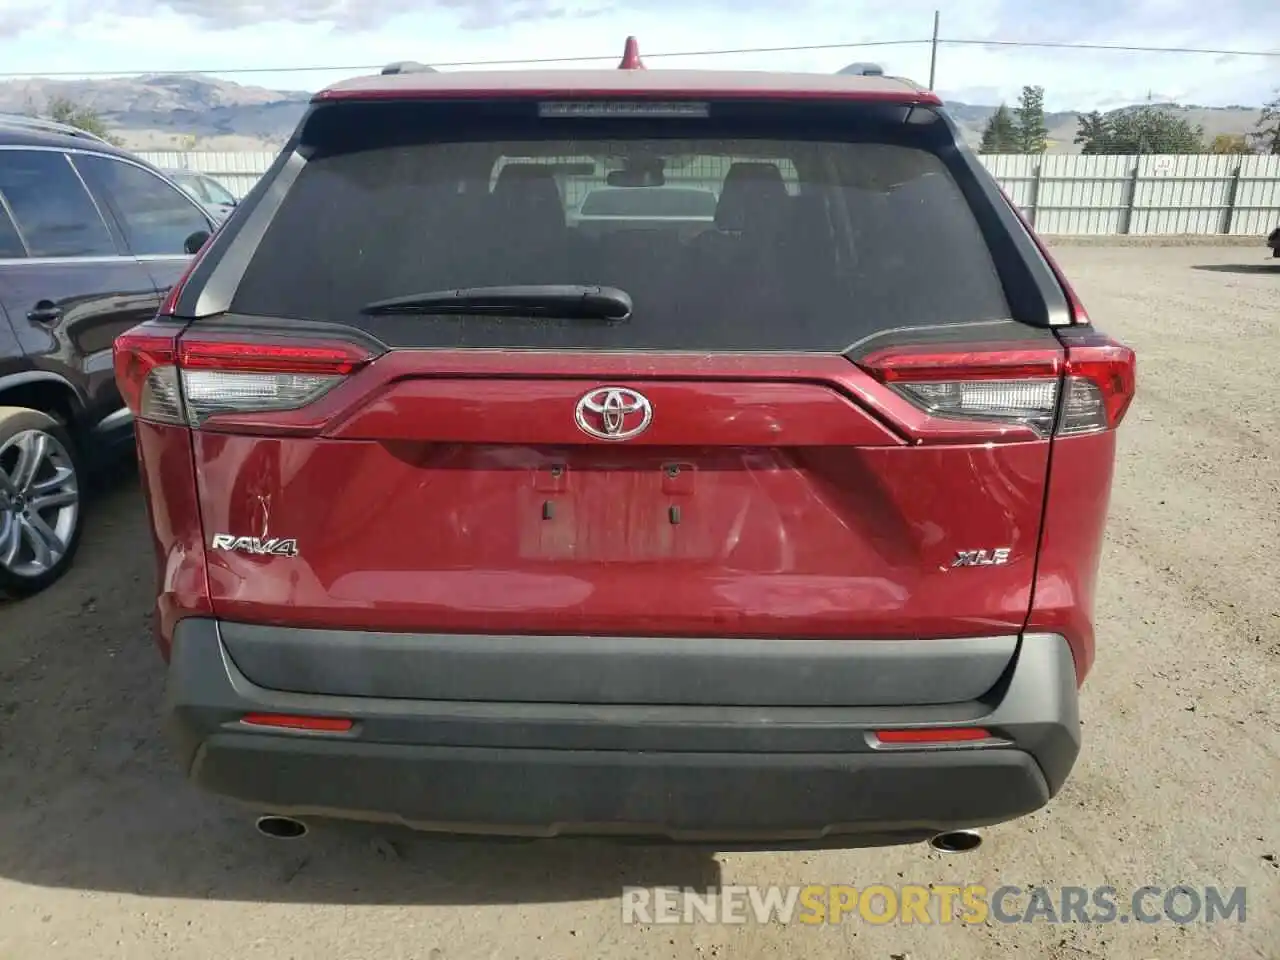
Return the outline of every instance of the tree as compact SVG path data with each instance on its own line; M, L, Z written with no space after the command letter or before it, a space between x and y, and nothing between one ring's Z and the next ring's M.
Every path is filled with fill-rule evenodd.
M1264 152L1280 156L1280 91L1277 91L1276 97L1264 107L1262 114L1257 123L1257 133L1252 135L1253 140Z
M1082 153L1121 155L1204 153L1203 130L1168 110L1149 105L1120 109L1101 116L1094 113L1081 118L1076 142L1083 145Z
M1003 102L986 122L979 149L981 153L994 154L1017 153L1019 148L1016 126L1012 114L1007 106Z
M1225 155L1250 154L1254 152L1248 137L1244 134L1220 134L1215 136L1210 146L1210 152L1214 154Z
M1113 132L1108 117L1095 110L1087 114L1083 114L1078 117L1078 129L1073 142L1082 146L1082 153L1088 155L1094 155L1106 152L1104 148L1110 142Z
M86 107L79 106L69 99L58 97L51 99L45 112L49 119L72 126L99 137L117 146L122 145L122 141L110 133L105 123L98 112Z
M1046 151L1048 130L1045 122L1044 101L1044 88L1039 86L1024 86L1019 100L1015 127L1017 152L1028 154L1042 154Z

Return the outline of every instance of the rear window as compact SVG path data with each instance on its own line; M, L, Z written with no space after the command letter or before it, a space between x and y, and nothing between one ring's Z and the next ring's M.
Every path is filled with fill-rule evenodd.
M253 256L230 307L241 314L354 324L390 342L440 347L837 351L883 329L1005 319L1011 315L990 252L963 192L936 151L951 136L933 125L904 124L905 109L849 107L817 114L797 106L762 108L712 105L706 118L533 121L526 104L480 109L463 105L349 104L319 108L303 128L301 150L308 159ZM468 316L368 317L360 309L369 302L437 290L511 284L595 284L619 287L631 295L635 311L624 323ZM589 215L656 218L642 228L590 221Z

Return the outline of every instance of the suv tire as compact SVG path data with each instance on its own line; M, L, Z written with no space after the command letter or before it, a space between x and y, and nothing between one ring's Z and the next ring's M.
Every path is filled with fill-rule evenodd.
M19 598L33 595L54 584L69 568L79 545L83 524L82 467L71 435L59 421L40 411L18 407L0 407L0 597Z

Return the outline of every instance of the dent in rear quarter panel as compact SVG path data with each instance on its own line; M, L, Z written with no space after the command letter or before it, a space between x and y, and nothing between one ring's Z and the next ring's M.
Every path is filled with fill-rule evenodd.
M1084 682L1095 657L1094 614L1095 590L1105 532L1115 461L1116 435L1113 429L1096 435L1055 438L1031 612L1027 626L1028 631L1060 633L1067 638L1074 657L1078 684Z
M186 428L138 421L136 425L136 439L146 504L151 524L157 576L157 596L154 627L155 640L162 656L168 661L175 626L182 617L211 614L203 533L197 496L190 433Z

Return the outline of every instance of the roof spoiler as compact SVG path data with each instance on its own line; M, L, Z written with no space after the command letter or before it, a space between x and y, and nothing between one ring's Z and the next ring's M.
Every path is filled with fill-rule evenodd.
M623 58L619 65L619 69L626 70L641 70L646 69L640 57L637 38L633 36L628 36L625 43Z
M415 61L399 61L387 65L381 71L381 75L392 75L408 73L433 73L438 72L434 67Z

